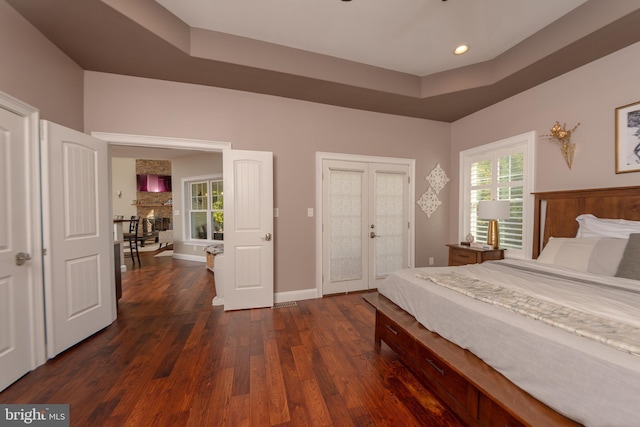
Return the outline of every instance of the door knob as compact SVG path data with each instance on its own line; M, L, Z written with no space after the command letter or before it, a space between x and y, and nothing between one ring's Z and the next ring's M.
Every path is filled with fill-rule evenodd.
M376 233L372 231L371 233L370 231L370 237L373 238L379 237L375 234Z
M273 238L272 237L271 233L266 233L265 237L264 238L265 241L269 241Z
M30 254L22 252L18 252L20 253L16 254L16 265L20 266L26 263L26 261L32 260Z

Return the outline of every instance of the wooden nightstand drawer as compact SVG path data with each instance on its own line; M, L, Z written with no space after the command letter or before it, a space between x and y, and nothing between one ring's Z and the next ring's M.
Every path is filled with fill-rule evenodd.
M449 244L449 266L457 266L471 264L481 263L488 260L497 260L504 259L504 253L505 249L486 249L474 248L469 246Z
M449 265L460 265L473 264L477 263L477 254L473 252L469 251L457 250L451 250L450 248Z

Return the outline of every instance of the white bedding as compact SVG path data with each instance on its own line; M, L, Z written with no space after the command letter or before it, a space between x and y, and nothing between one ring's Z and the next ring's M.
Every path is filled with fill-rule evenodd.
M627 325L631 331L640 327L640 282L633 280L592 275L530 261L505 260L465 266L399 270L379 283L378 291L411 314L424 326L463 348L468 349L524 390L564 415L588 426L640 426L640 357L591 338L587 338L473 298L416 276L440 275L451 272L491 283L547 301ZM585 282L579 283L528 271L533 269L578 278ZM614 285L607 290L597 284Z

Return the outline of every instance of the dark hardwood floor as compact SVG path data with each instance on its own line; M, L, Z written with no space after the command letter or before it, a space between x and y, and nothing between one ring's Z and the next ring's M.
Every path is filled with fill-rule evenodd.
M460 422L428 392L400 362L384 343L381 348L374 347L374 312L358 293L301 301L294 307L227 312L210 304L214 295L213 276L203 264L141 253L142 267L131 268L131 258L126 260L129 271L123 274L123 296L120 300L118 318L113 324L25 376L0 394L0 403L70 403L72 426L427 426L462 426Z

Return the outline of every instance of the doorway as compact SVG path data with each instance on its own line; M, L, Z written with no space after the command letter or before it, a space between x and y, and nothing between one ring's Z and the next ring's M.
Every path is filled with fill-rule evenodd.
M96 137L102 139L113 145L136 147L214 152L223 152L223 160L225 199L225 219L231 230L225 233L225 244L227 248L224 265L226 271L224 284L225 310L264 307L273 305L273 189L273 153L269 152L238 150L231 150L231 143L196 140L99 133L92 133ZM194 240L185 242L194 249L198 248L203 254L206 245ZM263 268L258 271L244 268L247 263L253 265L256 260ZM243 233L245 224L255 233ZM180 238L179 234L174 241L174 249ZM173 257L184 259L189 257L177 256ZM197 261L205 257L198 257Z
M376 288L376 282L395 270L412 266L414 249L413 184L414 160L324 153L317 153L317 196L318 216L317 235L319 258L317 262L319 274L318 295L357 291Z
M202 155L204 153L221 153L225 150L231 148L231 144L226 142L209 141L173 138L92 132L92 136L99 138L108 142L110 146L110 158L117 157L127 157L131 159L141 159L148 158L178 161L183 157ZM186 260L201 261L205 259L205 249L207 244L198 242L186 244L174 235L174 239L181 241L178 245L174 244L174 257ZM180 198L173 198L171 207L172 211L174 234L182 234L183 218L187 213ZM112 214L138 215L136 210L128 212L123 210L125 208L136 209L131 206L132 200L137 198L134 188L132 193L123 192L123 205L122 212L112 212ZM185 193L181 182L173 182L173 190ZM220 158L219 165L220 173L222 168L222 161ZM113 188L112 193L117 192L119 188ZM121 259L124 265L124 258Z

